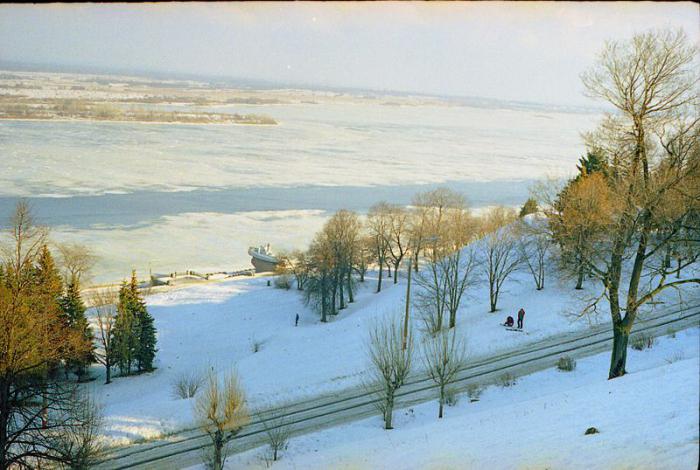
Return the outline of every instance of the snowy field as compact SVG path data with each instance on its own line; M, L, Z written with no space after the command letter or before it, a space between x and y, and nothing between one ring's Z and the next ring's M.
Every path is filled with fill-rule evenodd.
M607 381L604 373L609 363L609 354L603 353L580 360L574 372L562 372L553 368L520 378L513 387L492 386L485 390L475 403L463 394L455 406L447 407L443 420L437 420L437 403L428 403L395 412L394 430L383 431L381 417L376 417L291 439L288 450L271 468L308 470L389 468L416 469L654 469L694 470L698 467L698 434L700 393L699 328L693 328L659 339L653 348L640 351L630 349L628 357L628 374L612 381ZM266 468L262 459L265 449L259 448L229 457L227 468ZM589 427L598 428L599 434L583 435Z
M360 288L355 303L325 324L319 322L319 316L303 304L301 296L294 290L286 291L268 287L266 278L241 279L193 287L150 296L147 301L158 330L157 371L134 377L118 378L108 386L102 385L104 371L98 366L92 367L97 380L90 385L105 408L109 437L116 445L158 436L193 426L192 400L176 399L172 394L172 382L183 373L202 372L211 366L220 374L235 368L245 388L252 408L333 392L360 384L367 366L365 345L370 325L382 316L401 313L404 301L405 279L395 286L388 279L381 294L374 294L375 282L371 276ZM592 323L610 321L607 317L575 319L583 301L574 295L571 282L558 282L551 275L544 291L536 291L528 272L519 272L505 284L497 314L488 313L488 289L484 284L470 289L458 315L458 331L466 340L471 358L475 358L543 339L561 332L588 328ZM521 306L526 310L525 333L509 332L500 325L507 315L514 315ZM699 298L700 289L692 287L686 298ZM679 298L669 292L665 300L674 304ZM597 376L605 377L608 369L601 364ZM300 315L299 327L293 326L296 313ZM254 352L254 343L259 343L259 352ZM585 297L589 290L577 294Z

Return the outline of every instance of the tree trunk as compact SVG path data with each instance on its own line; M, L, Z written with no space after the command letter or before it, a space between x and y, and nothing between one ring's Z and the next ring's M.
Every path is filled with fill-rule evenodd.
M349 270L348 269L347 276L347 285L348 297L349 297L348 301L349 303L353 303L354 301L354 297L352 287L351 271Z
M223 435L222 431L216 430L214 437L214 462L213 462L215 470L223 470L222 459L223 439Z
M383 269L383 261L380 257L379 264L379 272L378 279L377 288L376 292L378 293L381 292L382 279Z
M335 316L336 312L336 300L338 287L337 282L337 277L334 276L332 292L330 305L331 307L330 314Z
M107 362L106 366L105 364L106 372L106 379L105 384L110 384L111 382L111 363Z
M613 337L613 345L609 375L609 379L613 379L622 376L626 373L625 369L629 334L622 324L616 324L613 329L614 336Z
M1 378L0 381L0 469L5 469L9 467L6 452L8 445L8 434L10 410L10 379Z
M576 290L580 290L583 289L584 271L584 266L582 262L579 262L577 277L577 282L575 288Z
M490 295L490 312L492 313L496 311L497 305L497 297L498 295L494 287L492 282L489 287L490 289L489 293Z
M392 390L391 392L387 392L386 403L386 407L384 416L385 424L385 429L389 430L393 429L392 422L393 412L394 398L394 394Z
M339 309L341 310L345 308L344 297L344 287L343 278L342 274L339 274L337 280L338 285L339 289Z
M387 261L387 269L388 277L391 278L392 278L392 271L391 266Z
M445 386L441 384L440 388L439 407L439 414L438 418L442 418L443 416L443 410L445 399Z
M397 284L398 280L398 275L400 260L399 261L394 263L394 284Z
M414 254L413 267L415 273L418 273L418 269L419 269L418 265L419 249L416 249L416 253Z

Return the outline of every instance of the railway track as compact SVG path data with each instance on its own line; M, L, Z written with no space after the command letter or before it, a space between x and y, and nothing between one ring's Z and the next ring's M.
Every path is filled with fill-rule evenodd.
M375 394L363 387L354 387L346 391L305 400L264 410L253 414L253 419L240 433L231 440L231 449L236 452L247 450L264 444L266 429L283 426L288 427L291 435L299 435L378 414L376 406L378 400ZM506 373L516 376L523 375L554 366L559 357L566 354L577 359L610 349L612 334L609 325L601 325L583 332L568 333L527 345L521 348L470 361L469 365L460 371L453 385L461 392L473 384L486 385L495 383ZM190 429L154 442L113 449L106 453L98 468L113 470L131 468L163 469L182 468L201 463L201 451L210 445L209 438L196 429ZM664 334L670 329L677 330L700 325L700 300L687 304L670 306L639 319L632 337L642 334L657 336ZM396 410L436 399L436 385L424 374L419 372L411 377L397 393Z

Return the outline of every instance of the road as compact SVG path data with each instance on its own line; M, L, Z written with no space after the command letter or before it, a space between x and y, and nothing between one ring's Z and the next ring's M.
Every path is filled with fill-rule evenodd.
M291 435L300 435L379 414L376 407L377 397L364 387L355 387L345 391L301 401L266 410L253 416L250 423L230 442L232 451L239 452L265 444L265 423L269 427L288 426ZM577 359L610 350L612 334L609 324L595 327L585 331L571 332L470 362L468 366L460 371L453 386L462 392L473 384L484 386L497 383L504 374L510 374L517 377L552 367L562 355L568 355ZM97 468L113 470L131 468L166 469L183 468L201 463L201 450L211 444L209 438L197 430L187 430L160 440L110 450ZM676 331L700 325L700 299L685 304L660 308L643 320L639 318L632 336L643 333L655 336L665 335L670 330ZM424 373L418 373L410 378L397 393L396 410L436 399L436 386ZM607 370L601 370L601 375L607 375Z

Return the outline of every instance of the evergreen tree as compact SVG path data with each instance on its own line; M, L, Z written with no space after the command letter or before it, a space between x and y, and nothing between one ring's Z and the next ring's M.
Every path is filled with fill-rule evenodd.
M139 371L149 371L153 369L153 362L156 352L156 331L153 319L148 312L139 292L135 272L133 272L130 283L123 282L119 292L119 303L113 333L113 340L116 357L116 362L122 374L130 375L134 367Z
M537 213L538 207L536 200L533 198L528 198L524 205L520 208L519 217L522 218L530 214Z
M56 305L60 305L60 300L63 293L63 282L52 255L47 246L43 245L38 258L36 266L33 273L35 282L40 292L55 301Z
M156 330L153 317L148 312L145 304L139 292L135 272L132 272L132 277L129 286L131 303L131 307L138 326L136 333L136 341L135 358L138 371L149 371L153 370L153 362L157 351L156 346Z
M62 328L68 327L68 319L62 311L60 302L63 292L63 282L53 257L47 246L43 245L40 251L35 265L32 269L30 274L32 278L34 287L36 294L31 300L34 311L38 314L42 314L47 318L58 318ZM71 354L71 350L74 345L70 342L66 342L62 347L65 351L63 355L64 360ZM49 375L53 375L57 372L60 362L58 361L47 365Z
M579 163L576 167L579 173L575 178L574 181L578 181L583 177L598 172L602 172L604 176L607 176L607 163L605 159L594 152L588 151L586 156L579 159Z
M119 300L117 308L117 313L112 331L115 357L115 362L123 375L130 375L132 370L136 348L137 328L137 322L133 312L131 297L131 291L128 284L124 281L121 286L119 292Z
M65 293L61 299L61 307L67 319L69 327L78 332L84 343L83 353L69 362L67 366L74 370L79 380L82 380L87 371L87 367L95 360L94 351L93 335L85 314L86 309L81 296L79 286L77 282L73 281L68 286Z

